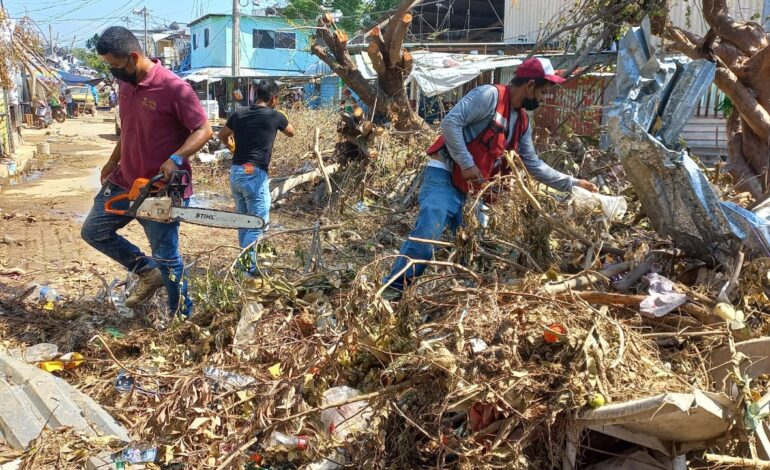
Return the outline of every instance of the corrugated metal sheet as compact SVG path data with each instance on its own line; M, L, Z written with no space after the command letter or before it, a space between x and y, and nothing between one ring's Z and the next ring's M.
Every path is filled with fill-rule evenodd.
M602 118L602 107L604 91L612 77L602 77L589 76L569 81L558 87L553 88L546 96L534 116L534 121L537 129L546 130L553 133L563 126L567 126L577 135L599 137Z
M335 106L339 99L339 78L335 76L325 77L321 79L320 90L320 102L321 106Z
M672 0L669 12L669 18L673 24L699 36L704 35L708 30L708 26L703 18L702 11L702 0ZM763 0L734 0L728 1L731 13L736 20L745 21L753 20L760 23L763 9Z
M546 32L555 30L555 21L562 15L569 24L569 10L575 6L574 0L508 0L505 4L504 29L504 42L515 44L535 44ZM672 0L669 17L674 25L681 27L697 35L704 35L708 28L703 18L701 8L701 0ZM763 0L733 0L729 2L732 14L736 19L760 21L763 9Z
M575 2L568 0L509 0L505 2L504 33L503 42L518 44L532 44L536 43L541 32L549 30L549 23L563 11L567 10Z
M510 82L513 78L515 74L516 67L505 67L499 69L496 73L496 83L501 84L506 84Z

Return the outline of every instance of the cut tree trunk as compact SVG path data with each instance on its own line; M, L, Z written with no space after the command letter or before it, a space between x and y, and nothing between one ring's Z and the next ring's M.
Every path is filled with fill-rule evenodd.
M348 36L345 32L338 29L331 14L323 14L318 21L318 39L310 51L328 65L366 104L377 112L387 116L398 131L412 131L424 128L426 124L412 109L406 90L405 83L411 72L413 65L412 57L403 47L403 42L413 18L409 12L413 4L413 0L406 0L398 8L391 17L383 38L379 28L375 28L368 33L370 43L367 53L378 76L377 84L371 84L362 74L347 49Z
M671 48L694 59L704 58L716 62L717 68L715 83L727 96L733 104L733 115L729 117L726 128L728 139L728 163L726 168L735 179L737 191L748 191L758 199L770 194L770 177L767 172L770 162L770 82L767 78L770 71L770 42L762 27L758 23L738 21L731 17L726 0L702 0L702 8L705 19L711 29L705 37L701 38L668 24L662 34L672 42Z

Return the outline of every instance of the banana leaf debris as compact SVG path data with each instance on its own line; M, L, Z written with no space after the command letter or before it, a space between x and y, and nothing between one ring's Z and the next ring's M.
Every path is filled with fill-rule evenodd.
M290 116L296 127L322 130L276 146L278 175L313 175L282 193L278 216L313 222L271 229L256 248L261 276L244 276L238 269L241 250L236 247L196 254L188 272L198 310L190 320L177 319L157 329L161 301L134 309L132 317L121 315L112 283L103 278L100 292L72 291L50 311L5 288L0 291L0 352L37 365L59 351L79 352L82 364L50 372L99 404L127 433L120 438L48 422L23 446L0 438L0 464L14 462L21 469L80 468L97 458L113 468L277 469L404 468L503 469L556 468L769 468L770 355L770 264L762 251L764 219L724 200L736 197L724 175L671 146L675 111L697 99L698 93L678 92L680 83L702 91L710 65L661 63L637 41L647 30L634 29L624 38L618 66L621 97L614 109L614 150L575 155L565 167L600 184L603 197L553 194L520 171L491 182L467 204L465 226L435 243L436 253L425 274L397 300L387 300L382 281L413 223L425 146L435 135L403 136L371 123L360 110L342 117L303 109ZM226 163L199 163L199 173L208 185L226 184ZM500 186L509 187L487 206L483 227L473 213L485 194ZM651 292L676 298L662 310L644 311ZM694 200L702 203L692 215L683 205ZM15 423L3 423L0 402L0 431L10 432ZM546 145L567 148L553 138ZM508 162L520 168L513 153Z

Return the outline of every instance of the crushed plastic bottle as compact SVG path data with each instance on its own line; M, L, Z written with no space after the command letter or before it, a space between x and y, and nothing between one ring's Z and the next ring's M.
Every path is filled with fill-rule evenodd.
M207 378L234 388L241 388L246 387L255 382L255 378L221 370L212 366L203 367L203 373Z
M55 304L61 302L62 299L55 289L49 286L34 283L27 285L27 289L34 288L29 296L26 298L27 302L34 303L43 303L43 308L50 311L55 308Z
M267 448L273 451L289 451L296 450L303 451L308 448L308 437L303 435L295 436L288 435L280 432L274 431L269 438Z
M129 376L125 370L121 369L118 373L116 378L114 387L117 392L122 393L129 393L134 388L135 382L133 377Z
M338 470L344 468L347 463L348 459L345 449L340 448L335 450L322 460L308 465L306 470Z
M361 400L334 408L327 409L321 412L321 420L328 434L343 439L352 433L360 432L369 425L369 421L373 414L368 402ZM322 406L345 401L360 395L359 391L347 386L340 386L326 390L323 395Z
M120 455L120 459L130 464L138 464L155 462L157 458L157 448L147 444L140 444L142 445L130 446L122 451Z
M134 314L133 309L129 308L125 305L126 297L126 293L124 289L114 289L110 291L110 299L116 309L119 316L126 318L133 318Z

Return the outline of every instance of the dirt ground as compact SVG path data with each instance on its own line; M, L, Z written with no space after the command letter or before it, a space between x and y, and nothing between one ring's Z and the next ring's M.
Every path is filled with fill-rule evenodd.
M109 113L100 113L99 117L74 119L45 130L24 129L24 152L30 153L38 142L49 141L54 159L53 167L44 171L30 173L22 184L4 187L0 193L0 269L19 268L24 274L0 275L0 285L16 288L31 282L50 285L70 297L94 294L102 285L98 278L120 278L126 274L120 266L87 245L80 237L80 229L92 205L92 198L100 188L99 173L117 141L114 130L114 118ZM182 254L188 264L195 260L209 263L212 256L219 265L231 262L237 254L237 236L236 231L183 224L180 235ZM227 190L223 173L205 169L194 179L197 194L190 203L194 206L233 210L234 204ZM308 215L276 211L273 216L273 227L297 228L307 226ZM121 233L149 254L149 246L139 223L130 223Z

